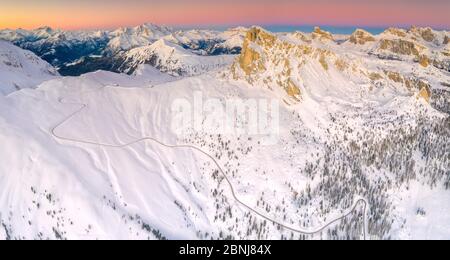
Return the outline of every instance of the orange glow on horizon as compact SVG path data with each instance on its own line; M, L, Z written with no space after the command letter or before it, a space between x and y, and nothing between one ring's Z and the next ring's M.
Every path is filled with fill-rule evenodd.
M369 26L374 27L419 25L446 28L450 28L449 10L431 5L425 9L402 5L392 5L388 8L382 5L370 4L356 4L348 2L338 3L318 4L311 2L299 4L294 1L288 2L255 5L250 3L240 3L235 5L225 2L217 2L212 0L210 4L201 3L181 4L158 4L152 5L146 4L122 5L124 4L96 5L88 6L74 3L61 6L7 4L0 9L0 29L7 28L15 29L17 28L32 29L43 26L65 29L110 29L122 26L130 26L150 22L169 25L194 25L210 26L219 25L274 25L278 24L291 25L323 25L346 26Z

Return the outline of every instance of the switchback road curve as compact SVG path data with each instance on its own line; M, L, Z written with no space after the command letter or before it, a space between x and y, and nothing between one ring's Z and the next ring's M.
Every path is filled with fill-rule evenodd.
M147 142L145 141L153 142L166 148L181 149L190 149L202 154L208 158L214 163L218 170L224 178L230 189L233 197L236 202L253 214L285 229L297 233L307 235L313 235L322 231L353 213L359 205L363 205L363 239L367 240L367 231L368 227L367 218L367 212L369 204L366 199L360 198L355 201L352 207L345 211L345 213L339 217L333 219L317 229L303 229L292 227L265 215L244 202L237 196L234 186L221 166L215 158L208 153L197 147L192 145L184 144L177 145L167 144L153 137L143 137L127 143L121 144L110 144L65 137L57 133L57 129L72 119L73 117L81 112L89 106L87 104L81 103L66 102L61 97L58 101L62 104L78 105L81 107L67 116L59 123L52 128L50 132L53 137L60 140L70 142L81 144L100 146L108 148L124 148L140 142ZM88 91L91 92L102 91L107 86L103 86L93 91Z

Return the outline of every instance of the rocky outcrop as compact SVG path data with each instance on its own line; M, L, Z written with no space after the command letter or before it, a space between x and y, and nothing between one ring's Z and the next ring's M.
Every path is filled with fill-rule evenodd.
M379 36L375 37L378 41L375 48L371 49L369 53L377 56L382 59L409 61L413 61L425 68L432 66L441 70L450 71L450 51L447 46L449 41L448 36L445 32L434 31L432 28L423 28L413 27L407 31L401 29L391 28L387 30ZM355 37L353 37L351 41L356 42Z
M429 87L430 86L423 86L417 96L417 98L421 98L427 102L428 103L430 103L431 95L431 91Z
M282 95L287 95L282 99L288 104L299 102L309 95L311 91L334 91L334 82L348 81L350 84L363 82L368 85L368 91L387 85L400 88L404 91L408 89L411 94L423 99L428 102L432 101L431 86L414 74L406 74L402 72L392 71L390 66L376 68L366 64L364 60L353 60L344 52L339 52L334 49L339 48L340 44L332 42L323 42L332 39L331 35L316 28L310 38L307 34L299 33L285 34L278 36L258 27L253 27L247 32L241 54L235 61L231 69L231 75L236 80L245 80L251 85L259 87L263 86ZM370 48L380 50L380 54L397 55L398 59L409 63L415 62L422 67L426 68L434 65L434 56L430 56L424 40L420 42L413 40L411 36L395 37L375 36L363 30L356 30L348 40L349 44L342 45L352 48L371 42ZM404 31L390 29L390 34L403 35ZM441 34L435 38L444 38ZM317 86L318 90L310 90ZM339 83L336 83L336 88L339 88ZM366 50L365 46L359 50Z
M424 47L417 44L411 41L400 39L390 40L392 39L382 39L380 40L379 49L389 51L395 54L404 55L412 55L418 57L420 53L420 51L424 49Z
M334 41L333 35L329 32L323 30L319 27L315 27L314 31L312 33L312 38L314 39L318 39L324 41L328 41L326 40L333 41Z
M350 36L349 41L350 42L354 44L364 45L365 44L368 42L375 42L376 40L374 36L368 32L364 30L360 29L358 29Z
M380 73L374 72L370 72L368 76L370 80L375 81L377 81L383 79L383 77Z
M424 67L428 67L429 66L431 61L430 60L428 57L429 56L423 55L422 55L419 57L419 61L418 61L420 65Z
M320 56L319 61L322 66L324 70L328 70L329 68L329 66L327 62L325 53L321 53Z
M261 56L257 49L258 49L258 46L263 46L268 48L273 47L276 40L275 36L272 35L261 28L253 27L247 33L246 38L245 38L241 55L239 57L239 62L240 66L247 76L254 72L260 71L264 69L264 65L262 63Z
M252 27L247 33L243 46L241 54L238 58L236 63L231 66L235 80L239 78L238 74L238 70L242 71L246 80L250 83L260 81L266 84L270 89L275 85L281 88L292 98L298 100L300 99L300 89L291 77L292 70L290 61L287 57L272 55L277 51L288 51L297 47L293 44L280 41L276 36L258 27ZM265 65L275 66L280 73L269 75L270 69Z
M385 71L385 73L389 80L403 85L409 90L412 92L416 92L419 91L417 95L418 98L422 98L429 103L430 103L431 95L431 87L429 84L418 78L413 76L405 76L401 74L398 72L389 71Z

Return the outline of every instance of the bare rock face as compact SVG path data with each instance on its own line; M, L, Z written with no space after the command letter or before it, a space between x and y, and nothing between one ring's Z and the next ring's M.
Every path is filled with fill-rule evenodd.
M387 50L393 53L401 55L409 55L407 56L413 55L417 57L419 56L420 52L424 47L417 44L411 41L400 39L390 40L392 39L381 39L379 47L382 50Z
M292 36L297 39L305 43L310 43L308 44L312 43L312 41L310 37L305 34L301 32L294 32Z
M376 40L373 35L366 31L361 29L357 29L351 36L349 40L351 43L356 44L363 45L367 43L368 42L375 42Z
M244 42L241 54L231 68L234 79L244 79L252 85L263 86L273 90L277 90L281 89L290 99L298 102L302 99L301 87L302 81L301 76L299 71L305 63L315 63L318 69L325 72L329 70L332 65L342 71L346 70L349 66L346 61L338 59L332 51L315 47L312 43L313 38L323 42L334 39L331 34L318 28L312 33L312 39L302 33L294 33L290 36L300 41L291 41L275 35L259 27L252 27L247 33Z
M405 82L403 77L400 73L396 72L389 71L385 71L385 73L388 77L391 80L397 83L403 83Z
M424 28L412 27L409 31L409 33L411 33L418 37L419 37L428 42L432 42L436 40L436 36L432 29L430 28Z
M233 75L235 79L239 78L238 70L242 71L246 80L250 83L259 83L266 84L270 89L275 85L282 88L291 98L298 100L300 99L300 89L291 77L292 70L291 67L290 59L282 55L277 55L276 53L286 51L287 52L297 47L295 45L285 42L280 41L276 36L258 27L252 27L247 33L243 46L241 54L238 58L236 63L232 66ZM273 67L276 67L276 71L280 72L273 75L269 74L273 69Z
M425 67L425 68L429 66L431 62L429 58L427 58L429 57L425 55L421 55L419 58L419 64L424 67Z

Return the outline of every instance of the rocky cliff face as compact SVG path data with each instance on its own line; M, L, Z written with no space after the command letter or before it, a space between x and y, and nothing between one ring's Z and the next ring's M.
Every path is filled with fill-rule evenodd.
M444 45L448 45L450 42L450 37L446 35L444 38L443 43Z
M276 36L258 27L253 27L248 31L243 45L242 52L235 63L232 67L234 79L242 77L252 84L262 84L270 88L277 87L281 88L291 97L297 100L300 100L300 89L292 76L292 70L290 57L297 56L297 58L307 50L293 44L279 40ZM271 74L275 71L279 73ZM284 47L286 51L283 53Z
M333 35L318 28L310 35L297 32L284 37L278 36L258 27L253 27L248 32L245 38L241 54L232 67L232 74L235 79L243 79L252 85L263 86L275 91L281 90L290 100L299 101L302 99L302 79L300 71L305 64L314 64L321 70L326 71L330 69L330 63L344 71L348 66L347 62L337 58L332 51L318 47L313 43L322 43L328 41L333 42Z

